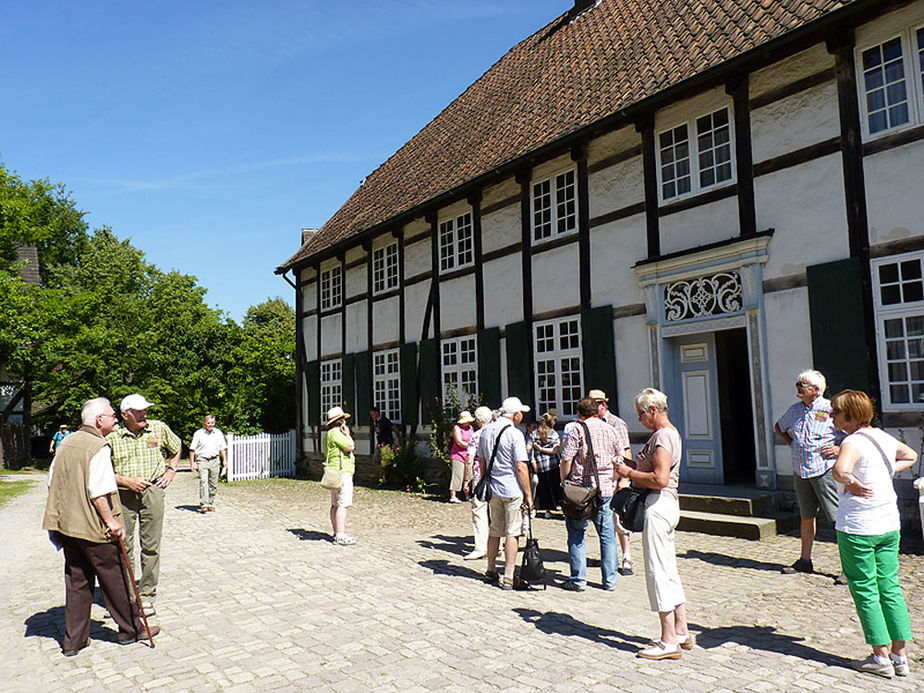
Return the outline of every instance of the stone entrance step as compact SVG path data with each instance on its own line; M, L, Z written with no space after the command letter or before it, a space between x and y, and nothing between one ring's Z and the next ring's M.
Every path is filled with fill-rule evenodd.
M799 523L798 515L780 511L776 492L757 489L752 487L735 485L715 485L682 483L680 487L680 497L681 518L677 529L684 531L694 531L716 535L758 540L797 528Z

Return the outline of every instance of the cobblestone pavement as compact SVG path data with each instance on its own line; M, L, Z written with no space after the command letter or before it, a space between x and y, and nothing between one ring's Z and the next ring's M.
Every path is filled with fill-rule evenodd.
M815 566L823 574L782 576L778 568L797 557L798 538L786 536L759 543L692 533L678 533L678 551L692 630L698 634L698 646L678 661L648 662L634 658L636 649L657 633L657 617L648 610L644 574L621 578L615 593L600 589L597 540L589 529L590 585L585 593L568 593L557 586L568 572L562 519L535 520L535 529L554 583L547 591L503 592L480 581L485 563L461 561L469 547L470 515L467 507L400 493L359 488L348 528L359 540L352 548L330 543L327 494L316 482L274 480L220 485L217 512L196 514L196 480L186 471L168 490L157 620L163 629L153 650L145 644L117 646L113 626L101 606L94 606L91 646L73 658L63 658L58 647L63 628L63 557L54 551L40 528L46 490L38 477L34 489L0 509L0 642L0 689L50 692L106 688L176 691L330 690L423 691L433 690L586 691L619 689L631 691L920 690L924 687L922 648L911 645L912 676L890 682L853 672L847 663L868 654L847 589L832 584L838 569L836 547L828 541L816 546ZM924 622L924 556L902 555L901 578L915 626ZM642 560L639 536L632 541L637 565Z

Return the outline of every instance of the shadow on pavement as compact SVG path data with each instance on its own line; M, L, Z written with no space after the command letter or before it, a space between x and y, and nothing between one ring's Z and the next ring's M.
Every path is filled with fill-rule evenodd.
M851 669L851 660L841 656L821 651L801 643L805 639L776 632L776 628L767 626L733 626L709 628L689 623L691 629L698 632L697 645L705 649L718 647L728 642L734 642L753 649L795 656L807 660L815 661L826 665Z
M313 530L308 530L300 528L291 528L286 530L303 541L331 541L331 537L330 533Z
M473 567L461 566L444 559L437 560L426 560L417 562L422 567L430 570L435 574L457 576L482 581L484 577L484 561L472 562L483 567L480 569ZM503 562L499 561L497 565L499 570L502 570Z
M24 623L26 627L25 637L43 637L58 640L64 635L65 611L64 606L56 606L50 608L45 611L34 614L26 619ZM92 623L99 624L99 622L90 622Z
M434 535L427 539L416 540L420 547L444 551L451 554L461 556L472 550L471 541L471 536ZM544 562L568 562L568 553L564 551L542 547L540 551ZM588 567L599 566L599 559L593 558L588 558Z
M783 564L767 562L712 552L705 552L697 550L688 550L683 553L678 553L676 557L681 558L694 559L715 565L743 568L776 572L780 572L783 567Z
M593 626L575 619L569 614L558 612L542 612L532 609L518 608L513 610L526 622L533 624L536 628L544 633L571 636L577 636L624 651L634 653L642 646L647 645L649 639L641 637L627 635L619 631Z
M179 505L174 507L176 510L180 510L198 513L199 509L199 505Z

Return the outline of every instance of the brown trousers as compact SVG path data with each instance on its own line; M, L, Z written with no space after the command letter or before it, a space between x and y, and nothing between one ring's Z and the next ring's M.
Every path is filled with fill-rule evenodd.
M106 607L119 628L119 633L137 633L143 629L138 611L129 595L131 588L123 572L119 546L114 543L96 543L77 538L60 535L65 557L65 586L66 590L65 619L66 632L62 645L63 650L80 649L89 640L91 607L93 602L95 585L98 580Z

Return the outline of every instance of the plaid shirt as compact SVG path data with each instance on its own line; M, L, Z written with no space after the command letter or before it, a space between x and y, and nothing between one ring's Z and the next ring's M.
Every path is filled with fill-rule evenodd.
M828 445L839 445L846 435L835 429L831 415L831 405L828 399L818 395L809 407L799 400L793 404L777 422L778 428L792 438L791 448L794 472L803 478L812 478L823 474L835 464L836 458L825 459L821 454L821 448Z
M173 456L181 448L181 441L164 422L156 420L148 420L146 426L136 436L123 425L105 438L112 449L113 466L116 474L125 477L136 477L152 482L165 472L165 459Z
M630 448L630 440L627 425L624 420L608 411L607 410L602 420L614 428L616 432L618 447L621 457L623 451Z
M585 420L591 435L594 450L596 466L600 481L600 493L605 498L612 496L615 490L614 471L614 461L621 453L614 428L597 417L592 417ZM588 450L583 426L577 424L572 428L562 453L562 460L571 460L572 464L568 479L585 487L596 486L592 466L587 458Z

